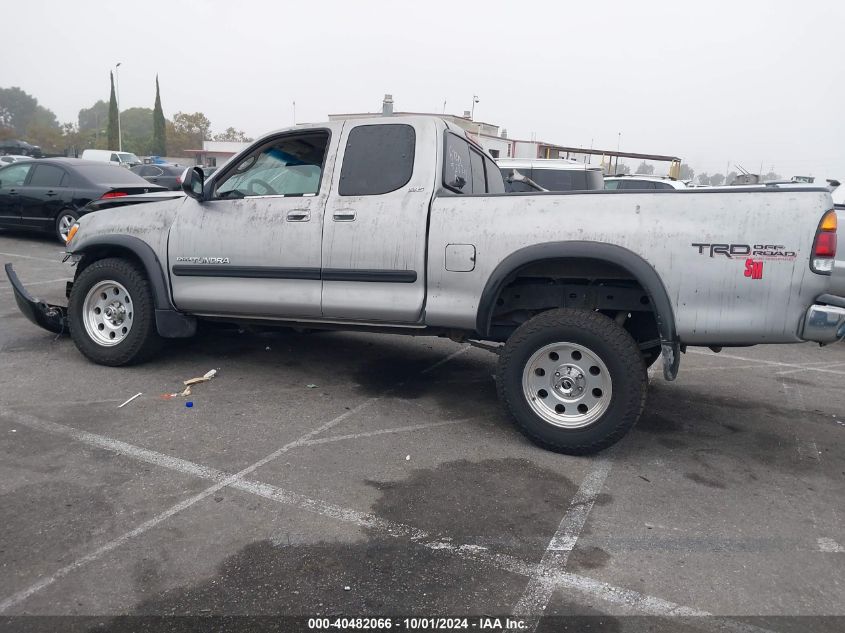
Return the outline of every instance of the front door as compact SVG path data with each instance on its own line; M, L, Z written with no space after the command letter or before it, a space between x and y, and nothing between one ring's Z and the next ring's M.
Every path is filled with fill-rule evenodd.
M434 185L432 165L436 165L435 122L422 118L400 123L360 124L347 123L340 140L338 160L339 178L336 192L329 201L324 221L323 252L323 314L324 318L415 323L421 319L425 301L425 266L428 211Z
M21 191L32 167L33 162L27 161L10 165L0 170L0 225L11 226L19 226L21 221Z
M218 173L206 187L206 200L201 202L189 197L182 204L171 232L168 251L174 301L177 308L199 314L240 315L254 317L320 317L320 276L323 217L330 188L338 136L343 124L331 124L325 127L287 132L271 138L234 159Z

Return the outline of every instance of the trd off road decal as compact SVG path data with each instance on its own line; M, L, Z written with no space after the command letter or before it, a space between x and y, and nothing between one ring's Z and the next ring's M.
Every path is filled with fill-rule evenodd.
M796 259L798 252L788 249L785 245L769 244L730 244L708 243L691 243L692 247L697 249L700 255L706 255L712 258L724 256L729 259L738 259L744 258L743 276L755 280L763 278L764 261L791 261Z

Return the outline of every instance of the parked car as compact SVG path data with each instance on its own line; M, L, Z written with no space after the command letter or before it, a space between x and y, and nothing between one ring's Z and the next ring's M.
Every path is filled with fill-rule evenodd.
M0 155L7 155L11 154L16 155L29 156L39 158L43 156L42 151L40 147L23 141L11 139L0 141Z
M0 169L0 226L7 228L17 228L53 232L61 242L65 242L69 230L85 211L85 205L92 200L100 198L111 198L154 191L165 191L163 187L155 186L129 171L98 162L69 158L17 162Z
M129 168L133 166L142 164L142 161L133 153L114 150L87 149L83 151L81 158L85 160L104 162L110 162L115 163L121 166Z
M529 183L514 180L510 177L513 170L532 181L547 191L598 190L603 188L603 174L601 168L574 161L562 159L534 159L501 158L495 159L505 179L507 192L530 192L535 190Z
M31 321L51 331L69 331L79 351L94 362L112 367L140 362L154 355L168 338L192 337L200 319L447 337L498 353L496 381L501 401L523 433L541 446L575 455L596 452L616 442L636 423L645 405L648 388L647 366L662 358L663 376L673 381L687 346L713 347L812 341L827 344L845 336L845 257L836 249L837 215L827 187L791 189L505 193L501 169L461 128L436 117L413 116L349 120L296 126L261 137L206 180L201 169L187 170L182 188L188 197L91 213L74 225L66 249L77 266L67 308L34 300L7 264L18 307Z
M608 190L662 190L685 189L689 187L683 182L669 177L651 176L637 174L639 175L626 175L608 176L604 178L604 188Z
M148 181L154 184L165 187L170 190L175 191L181 190L182 176L186 168L183 166L164 164L144 164L131 167L131 171Z
M3 166L7 164L11 164L16 162L27 161L33 160L33 157L29 156L19 155L0 155L0 166Z

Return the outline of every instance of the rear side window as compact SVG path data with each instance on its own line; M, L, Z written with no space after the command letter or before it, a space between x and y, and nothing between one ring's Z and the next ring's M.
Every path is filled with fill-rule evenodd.
M486 188L483 161L482 155L472 149L470 153L472 173L472 189L473 193L484 193Z
M63 180L65 173L62 169L51 165L39 164L34 167L34 171L30 181L29 186L40 187L58 187L63 186Z
M505 189L504 180L501 172L495 162L485 157L484 161L486 170L487 186L487 191L490 193L504 193Z
M379 195L394 191L409 183L413 172L415 147L415 132L412 126L404 124L359 125L350 131L345 149L338 191L341 196Z
M458 193L472 193L469 143L454 134L446 133L445 150L443 166L443 185Z
M604 188L608 190L614 190L619 189L620 182L617 180L607 180L604 184Z
M651 181L626 180L620 182L620 189L629 190L655 190L655 183Z

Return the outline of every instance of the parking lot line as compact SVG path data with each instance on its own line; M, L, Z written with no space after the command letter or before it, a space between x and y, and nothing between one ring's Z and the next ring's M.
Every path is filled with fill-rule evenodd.
M596 459L573 498L555 533L549 542L543 554L537 570L529 578L528 584L513 610L513 614L529 618L527 630L535 630L555 589L555 584L551 577L553 573L564 569L598 495L603 487L612 466L612 452L609 451Z
M845 375L845 371L834 370L821 367L812 367L804 365L792 363L787 363L762 359L757 359L721 353L715 353L689 349L688 348L687 353L704 356L725 358L752 363L759 365L777 366L782 367L840 375Z
M463 419L441 421L437 422L384 429L368 432L364 432L339 436L312 439L301 443L300 446L309 446L370 437L386 434L400 433L465 423L473 419L471 418L461 418Z
M281 504L288 505L329 518L373 530L394 538L407 538L429 549L439 551L445 550L458 557L527 577L530 585L534 579L541 578L543 595L547 593L546 604L554 590L572 589L603 601L628 607L650 615L673 616L708 616L705 629L733 631L737 633L767 633L766 629L750 626L725 618L714 618L710 613L564 571L561 564L557 570L551 558L556 555L571 552L610 469L610 457L600 458L582 483L547 550L555 554L537 564L526 562L509 555L488 551L486 547L433 539L425 530L307 496L266 483L241 478L250 467L233 475L179 458L166 455L116 440L24 414L14 414L16 423L38 430L70 437L84 443L183 473L217 481L215 485L185 500L51 574L0 602L0 614L62 578L140 535L172 516L228 486ZM309 440L298 440L285 445L289 447L311 445ZM7 410L0 413L0 417L10 417ZM366 402L356 408L364 409Z
M205 490L184 500L86 555L69 564L27 588L14 594L0 602L0 614L80 567L95 560L137 536L141 535L177 513L214 494L221 489L237 482L242 478L277 458L291 449L313 438L379 401L404 383L399 384L381 393L348 410L238 472L224 478ZM79 433L79 438L91 436L92 441L103 442L114 447L106 450L117 450L128 456L158 459L160 465L166 467L171 464L190 469L201 477L201 473L206 473L216 480L217 476L211 469L176 458L159 454L115 440L80 431L66 426L61 432L71 429ZM20 423L43 424L43 429L52 428L58 430L66 425L48 426L57 424L29 416L7 411L5 417L12 413L14 420ZM421 373L431 371L470 349L470 346L465 346L425 369Z
M0 256L13 257L33 260L46 261L58 264L62 264L61 259L54 259L43 257L27 255L12 253L4 252L0 252Z

